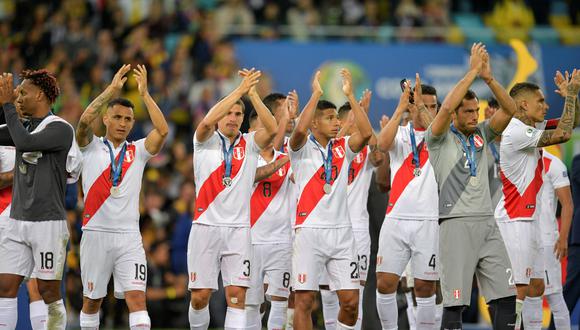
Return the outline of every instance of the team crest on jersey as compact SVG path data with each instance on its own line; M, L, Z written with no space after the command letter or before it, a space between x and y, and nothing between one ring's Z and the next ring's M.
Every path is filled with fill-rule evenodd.
M354 159L354 161L358 164L362 163L364 161L364 157L362 153L359 153Z
M283 167L281 167L277 172L278 176L283 177L286 173L286 169Z
M477 149L479 149L483 147L484 143L484 141L480 134L475 134L474 137L474 144Z
M338 158L344 158L345 156L345 151L343 147L339 145L340 146L336 146L338 147L333 148L333 155Z
M190 280L191 282L195 282L197 278L197 276L196 272L191 272L190 275Z
M233 150L233 158L235 158L237 160L241 160L243 159L245 155L245 151L243 147L235 147Z
M135 156L134 150L130 149L127 149L125 154L124 161L126 163L130 163L134 160Z
M453 292L453 295L454 299L459 300L461 296L461 293L459 289L455 289Z
M298 274L298 282L302 284L304 284L306 282L307 274Z

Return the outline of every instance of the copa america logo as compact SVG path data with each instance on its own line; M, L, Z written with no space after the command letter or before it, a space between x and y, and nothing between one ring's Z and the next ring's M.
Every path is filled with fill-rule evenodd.
M340 60L336 61L329 61L322 63L319 69L321 71L320 82L324 92L324 98L333 101L338 107L347 101L342 90L342 79L340 75L340 70L344 68L349 70L351 72L353 85L356 89L354 92L356 97L360 97L365 89L370 88L371 84L367 74L361 66L354 62L346 60Z

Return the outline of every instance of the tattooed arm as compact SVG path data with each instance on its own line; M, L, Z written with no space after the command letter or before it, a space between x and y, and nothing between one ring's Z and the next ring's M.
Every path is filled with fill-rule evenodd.
M87 145L91 142L93 135L91 128L91 123L98 117L99 117L102 106L106 104L111 98L122 90L123 86L127 79L125 76L130 69L130 64L125 64L118 70L109 86L95 99L90 103L81 116L76 131L76 139L79 147L83 147Z
M284 156L266 165L257 168L256 171L254 183L256 183L269 177L288 162L290 157Z
M552 130L545 130L540 138L537 146L542 147L562 143L568 141L571 137L575 119L576 106L578 96L578 92L580 89L580 70L575 69L567 85L566 92L564 110L556 128Z

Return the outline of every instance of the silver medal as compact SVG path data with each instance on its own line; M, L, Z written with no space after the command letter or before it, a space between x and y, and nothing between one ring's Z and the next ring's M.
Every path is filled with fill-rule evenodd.
M331 192L331 185L329 183L325 183L323 187L323 192L324 190L325 194L330 194Z
M27 172L27 165L25 164L19 164L19 170L21 174L26 174Z
M231 186L232 182L232 179L229 177L224 177L222 181L223 185L226 187L227 187Z
M479 178L478 178L475 176L471 176L469 180L469 183L473 186L478 186L479 184Z
M413 172L413 173L415 177L419 177L421 174L422 173L421 168L415 168Z
M112 186L110 189L110 195L113 197L118 197L120 194L120 190L118 186Z

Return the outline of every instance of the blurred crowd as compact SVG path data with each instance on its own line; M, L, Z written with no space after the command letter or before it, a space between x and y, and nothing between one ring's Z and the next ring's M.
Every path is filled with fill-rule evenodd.
M195 195L192 160L192 138L196 125L215 102L236 86L238 65L232 39L244 35L263 38L280 38L280 26L289 26L295 39L306 38L311 26L446 26L450 24L450 13L465 10L483 14L493 10L499 1L403 0L396 1L380 0L224 0L185 0L181 1L141 0L0 0L0 71L17 74L26 68L46 68L58 77L61 93L53 111L75 126L85 107L107 86L116 70L124 63L142 63L148 66L150 92L170 122L171 132L164 150L150 162L145 174L141 200L141 230L149 264L147 299L153 325L187 327L187 278L186 249ZM70 317L74 321L82 305L78 249L80 234L82 199L76 199L78 189L72 185L69 189L69 221L72 229L66 286ZM130 78L123 95L135 104L136 123L130 139L144 138L150 127L148 115L139 97L135 81ZM111 299L104 307L105 325L121 325L127 318L123 315L124 305ZM525 3L515 0L536 14L550 6L552 2L537 0ZM271 91L270 80L264 77L258 92L264 96ZM578 10L570 0L571 21L576 22Z

